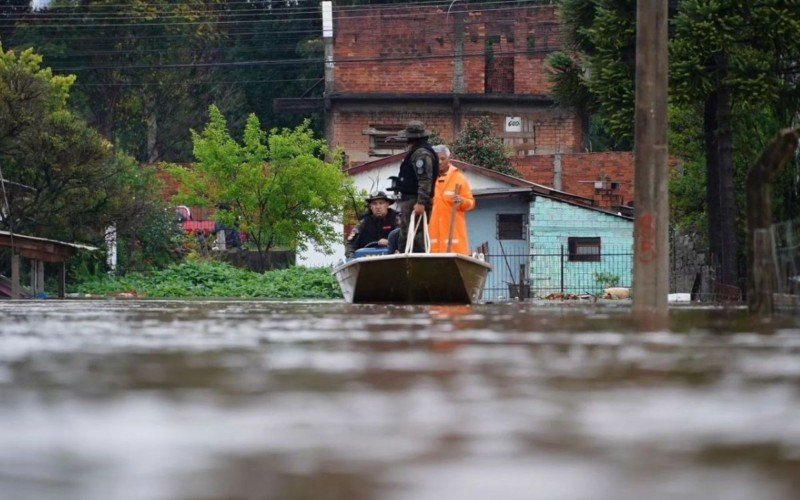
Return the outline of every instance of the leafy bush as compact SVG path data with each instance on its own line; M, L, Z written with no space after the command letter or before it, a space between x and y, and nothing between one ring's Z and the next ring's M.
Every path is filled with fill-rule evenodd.
M263 274L237 268L225 263L186 262L147 274L141 273L131 273L123 277L102 276L75 286L73 292L96 295L104 295L124 293L133 293L138 297L163 298L196 297L215 298L223 297L238 298L303 299L329 299L341 297L340 289L330 269L294 267L288 269L271 271Z
M611 287L617 287L620 282L620 276L611 273L599 272L595 272L594 275L596 282L604 288Z

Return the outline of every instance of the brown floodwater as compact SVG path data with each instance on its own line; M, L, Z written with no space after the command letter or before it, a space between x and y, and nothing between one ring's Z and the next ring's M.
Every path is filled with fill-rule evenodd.
M466 307L349 305L337 302L187 301L32 301L0 303L0 498L17 499L481 499L800 499L800 318L789 313L765 322L751 322L741 309L674 308L667 328L643 332L624 306L557 307L514 303Z

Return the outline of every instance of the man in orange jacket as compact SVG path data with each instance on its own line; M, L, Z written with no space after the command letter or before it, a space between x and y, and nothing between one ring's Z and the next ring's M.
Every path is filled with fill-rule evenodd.
M466 212L473 209L475 205L470 186L466 178L450 161L450 151L446 146L442 145L433 146L439 158L439 175L435 184L433 207L429 227L429 231L432 253L443 253L447 252L448 241L451 234L451 220L453 224L450 252L468 255L470 252L468 240L466 221ZM455 193L458 185L458 194Z

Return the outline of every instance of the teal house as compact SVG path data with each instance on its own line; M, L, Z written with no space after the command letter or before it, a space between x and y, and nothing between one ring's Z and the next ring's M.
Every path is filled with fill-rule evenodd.
M476 189L473 193L477 201L476 208L468 214L468 229L471 246L480 247L486 258L493 266L484 293L484 299L489 301L506 300L517 298L545 298L549 296L600 294L609 286L631 287L632 281L633 243L633 221L628 208L627 213L594 207L591 200L543 186L527 183L502 188Z

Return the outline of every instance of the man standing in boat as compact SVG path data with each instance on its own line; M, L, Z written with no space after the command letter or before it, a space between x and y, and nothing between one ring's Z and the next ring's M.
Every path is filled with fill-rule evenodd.
M468 181L461 171L451 164L450 158L451 154L449 148L444 145L438 145L433 147L438 155L440 165L429 228L431 248L431 253L443 253L450 252L470 255L466 222L466 212L475 208L475 201Z
M424 213L430 218L433 200L435 181L438 177L439 163L438 157L428 139L431 134L420 120L412 120L400 134L408 143L409 149L401 165L394 189L399 193L400 198L396 205L401 214L400 232L396 249L402 250L406 244L410 222L412 214L420 219ZM415 235L413 252L424 252L424 235L422 230L418 230ZM390 251L395 249L390 245Z
M392 201L383 191L379 191L365 200L369 208L368 213L361 218L359 222L353 229L347 239L346 248L346 257L350 258L356 250L371 244L378 247L388 247L388 234L399 226L399 213L389 207Z

